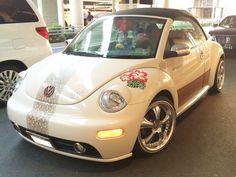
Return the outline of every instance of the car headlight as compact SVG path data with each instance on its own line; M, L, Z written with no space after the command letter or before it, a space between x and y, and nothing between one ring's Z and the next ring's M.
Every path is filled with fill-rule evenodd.
M27 71L23 71L18 74L18 78L17 78L14 90L15 93L19 88L22 83L22 82L26 76L27 75Z
M108 90L108 91L103 92L100 97L99 102L101 108L105 111L111 113L117 112L123 109L127 104L127 103L123 97L116 91L112 90Z

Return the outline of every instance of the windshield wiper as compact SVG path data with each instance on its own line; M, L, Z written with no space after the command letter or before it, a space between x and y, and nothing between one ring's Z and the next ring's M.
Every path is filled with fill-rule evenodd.
M127 59L141 59L150 58L147 56L140 56L126 55L107 55L107 58L112 58Z
M97 57L103 57L103 55L97 53L93 53L80 51L66 51L63 53L70 55L82 56Z

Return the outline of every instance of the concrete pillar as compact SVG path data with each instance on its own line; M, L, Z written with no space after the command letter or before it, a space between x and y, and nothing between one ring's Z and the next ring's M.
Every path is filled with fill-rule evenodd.
M170 1L168 0L153 0L153 2L152 7L165 8L169 8L170 6Z
M159 0L153 0L153 2L152 7L157 8L155 7L159 7Z
M120 9L120 4L119 0L115 0L115 7L116 9L114 10L119 11Z
M57 4L57 0L42 0L43 2L43 14L44 14L43 16L45 21L48 26L48 27L55 26L53 25L58 24L58 15Z
M133 8L133 0L129 0L129 9Z
M43 5L42 0L37 0L37 5L39 13L43 16Z
M112 12L115 12L116 10L116 0L112 0Z
M70 5L70 11L71 21L71 25L77 28L79 29L77 30L81 30L84 26L83 8L83 0L71 0L69 1Z
M64 10L64 4L63 0L57 0L57 4L58 16L58 24L62 26L63 27L65 27Z
M219 4L219 0L213 0L212 5L212 15L211 13L212 26L215 22L216 13L215 15L216 12L216 6L217 8Z
M163 8L168 8L169 6L169 0L164 0Z

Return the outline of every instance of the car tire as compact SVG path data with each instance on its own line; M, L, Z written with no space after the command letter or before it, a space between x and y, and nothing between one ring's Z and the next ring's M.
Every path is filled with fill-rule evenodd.
M135 146L134 151L135 152L139 154L146 155L156 153L162 150L169 142L174 132L176 124L176 112L173 105L172 101L171 101L167 98L162 96L158 96L158 97L154 99L148 107L143 120L142 120L139 133L136 142Z
M217 67L214 80L214 84L210 89L210 93L211 93L215 94L220 93L223 87L225 76L225 70L224 59L221 58L217 66Z
M1 66L0 67L0 105L6 105L6 104L8 100L12 94L14 90L15 85L18 77L18 73L22 71L24 69L16 65L11 64L5 64Z

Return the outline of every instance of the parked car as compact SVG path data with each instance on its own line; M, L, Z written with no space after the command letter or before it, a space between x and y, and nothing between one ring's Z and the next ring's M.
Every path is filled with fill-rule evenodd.
M48 31L43 19L39 14L36 8L33 3L29 0L1 0L0 3L0 69L0 104L6 104L7 101L12 94L19 72L26 69L33 64L53 53L52 52L50 45L48 41Z
M21 73L13 96L9 99L7 108L9 117L15 128L24 139L36 145L54 152L77 158L102 162L108 162L120 160L131 156L133 152L148 154L159 152L168 144L174 132L176 124L176 118L184 112L209 90L216 93L221 92L224 81L224 53L222 47L216 42L207 39L197 20L188 12L181 10L153 8L136 9L121 11L94 21L75 37L63 52L51 56L31 67L26 71Z
M231 15L233 16L228 16L223 19L219 24L220 25L216 24L214 25L215 29L209 32L213 39L214 40L220 43L224 49L230 51L234 51L236 48L236 15Z

